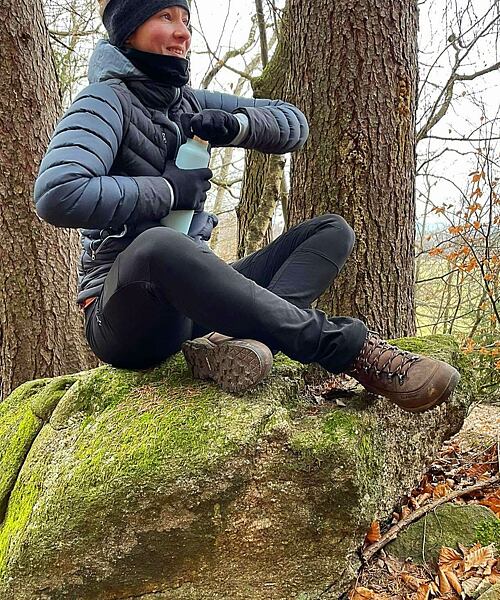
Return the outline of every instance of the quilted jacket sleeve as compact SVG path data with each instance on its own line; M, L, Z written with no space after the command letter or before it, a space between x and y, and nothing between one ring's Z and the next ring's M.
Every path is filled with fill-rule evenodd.
M162 177L151 176L133 177L108 175L122 141L124 116L122 106L112 87L104 83L97 83L89 86L80 93L58 124L52 137L45 156L41 163L34 190L37 215L51 224L61 227L99 229L111 228L119 230L126 223L132 224L142 220L159 220L169 212L172 202L169 186Z
M196 97L202 109L220 109L234 114L243 113L248 117L249 125L249 133L238 146L249 149L255 149L265 153L282 154L297 150L305 144L309 131L307 120L301 111L293 105L280 100L273 100L246 98L218 92L212 92L205 90L193 90Z

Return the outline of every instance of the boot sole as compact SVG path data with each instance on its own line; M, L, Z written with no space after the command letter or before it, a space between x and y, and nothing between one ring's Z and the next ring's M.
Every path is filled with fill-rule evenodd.
M198 338L183 343L182 350L186 361L190 367L194 378L214 381L225 391L233 393L243 392L261 382L269 373L272 367L273 359L272 353L268 347L257 341L252 341L251 345L243 340L231 340L217 345L213 344L205 338Z
M458 371L454 370L448 382L441 395L430 402L426 404L415 407L408 407L394 399L388 398L389 401L395 404L405 411L413 413L421 413L439 406L447 400L453 392L461 377ZM371 393L384 397L386 397L383 394L375 389L366 387L365 389Z

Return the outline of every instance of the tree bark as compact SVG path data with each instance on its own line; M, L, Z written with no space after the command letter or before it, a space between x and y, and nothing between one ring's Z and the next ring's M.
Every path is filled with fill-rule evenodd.
M281 198L285 161L284 157L277 155L264 155L254 150L247 153L245 164L245 173L243 181L242 199L236 210L238 217L238 258L241 258L265 246L268 239L269 232L276 205Z
M0 398L4 397L15 387L26 380L82 370L96 365L97 361L90 352L83 337L83 319L75 303L76 281L76 267L79 250L77 231L57 229L40 221L35 213L32 192L40 160L45 151L61 106L57 80L40 0L4 0L2 7L5 17L0 33L2 56L0 63L0 369Z
M357 243L344 271L319 301L318 306L328 313L356 316L386 336L405 336L415 333L414 290L414 258L415 218L414 195L415 167L415 111L417 79L417 9L415 0L362 0L358 2L319 0L313 3L302 0L287 0L278 48L262 77L273 83L274 96L292 102L305 112L310 126L310 138L305 148L292 156L291 171L291 187L287 210L287 227L320 214L334 212L343 216L355 230ZM249 189L256 187L249 171L247 177Z

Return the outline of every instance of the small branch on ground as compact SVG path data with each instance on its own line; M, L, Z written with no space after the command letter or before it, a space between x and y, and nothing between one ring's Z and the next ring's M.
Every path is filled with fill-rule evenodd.
M487 480L456 491L444 497L438 499L433 502L418 509L392 527L382 536L380 540L367 547L360 555L364 563L368 562L376 553L390 542L396 538L400 531L407 527L408 525L417 520L425 514L431 511L440 505L448 502L457 498L493 485L500 481L500 475L497 475Z

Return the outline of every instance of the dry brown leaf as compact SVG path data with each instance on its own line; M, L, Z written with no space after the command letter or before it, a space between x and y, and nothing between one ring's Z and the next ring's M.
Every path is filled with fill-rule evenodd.
M493 584L498 583L500 583L500 558L496 560L496 565L493 567L492 572L487 578L489 582Z
M354 592L350 600L376 600L377 598L376 593L371 590L367 588L362 587L358 587L354 589Z
M473 478L478 479L485 475L486 473L490 473L491 469L491 465L484 463L478 463L480 464L475 464L464 472L469 477Z
M372 544L380 540L381 536L380 525L378 521L373 521L366 535L365 539L366 543Z
M401 510L401 520L405 519L407 517L411 514L411 511L409 507L407 506L403 506Z
M423 493L427 493L431 495L431 497L434 489L432 485L427 481L423 487L422 490Z
M482 582L484 578L478 577L472 577L462 582L462 584L463 590L466 595L467 596L471 596Z
M433 582L431 582L430 585L430 592L434 595L438 595L440 594L439 589L439 587Z
M488 576L492 574L493 568L494 567L496 563L496 559L492 559L488 561L486 566L482 569L482 575L484 576Z
M448 580L448 581L457 594L461 595L462 591L462 587L454 571L450 571L446 572L446 576Z
M444 571L440 568L439 567L438 571L439 591L441 595L448 593L451 589L450 583L449 583L446 575Z
M463 557L457 552L453 549L448 547L442 547L439 556L438 560L438 564L444 572L460 566L463 561Z
M430 592L430 585L427 583L423 583L425 584L420 585L417 591L416 600L428 600Z
M490 582L488 583L495 584L500 583L500 573L496 572L493 572L492 574L487 577L487 580Z
M426 583L423 579L419 579L407 573L401 573L401 578L406 585L415 591L418 591L422 585Z
M433 497L435 498L439 498L444 497L448 495L450 491L450 489L446 483L439 483L433 490Z
M413 497L410 497L408 502L412 509L416 510L420 507L417 500Z
M486 506L494 512L499 519L500 517L500 488L493 493L487 496L483 499L479 501L479 504Z
M480 544L474 544L464 556L464 571L466 572L473 568L486 567L489 561L494 558L495 546L491 544L485 547L481 547Z

